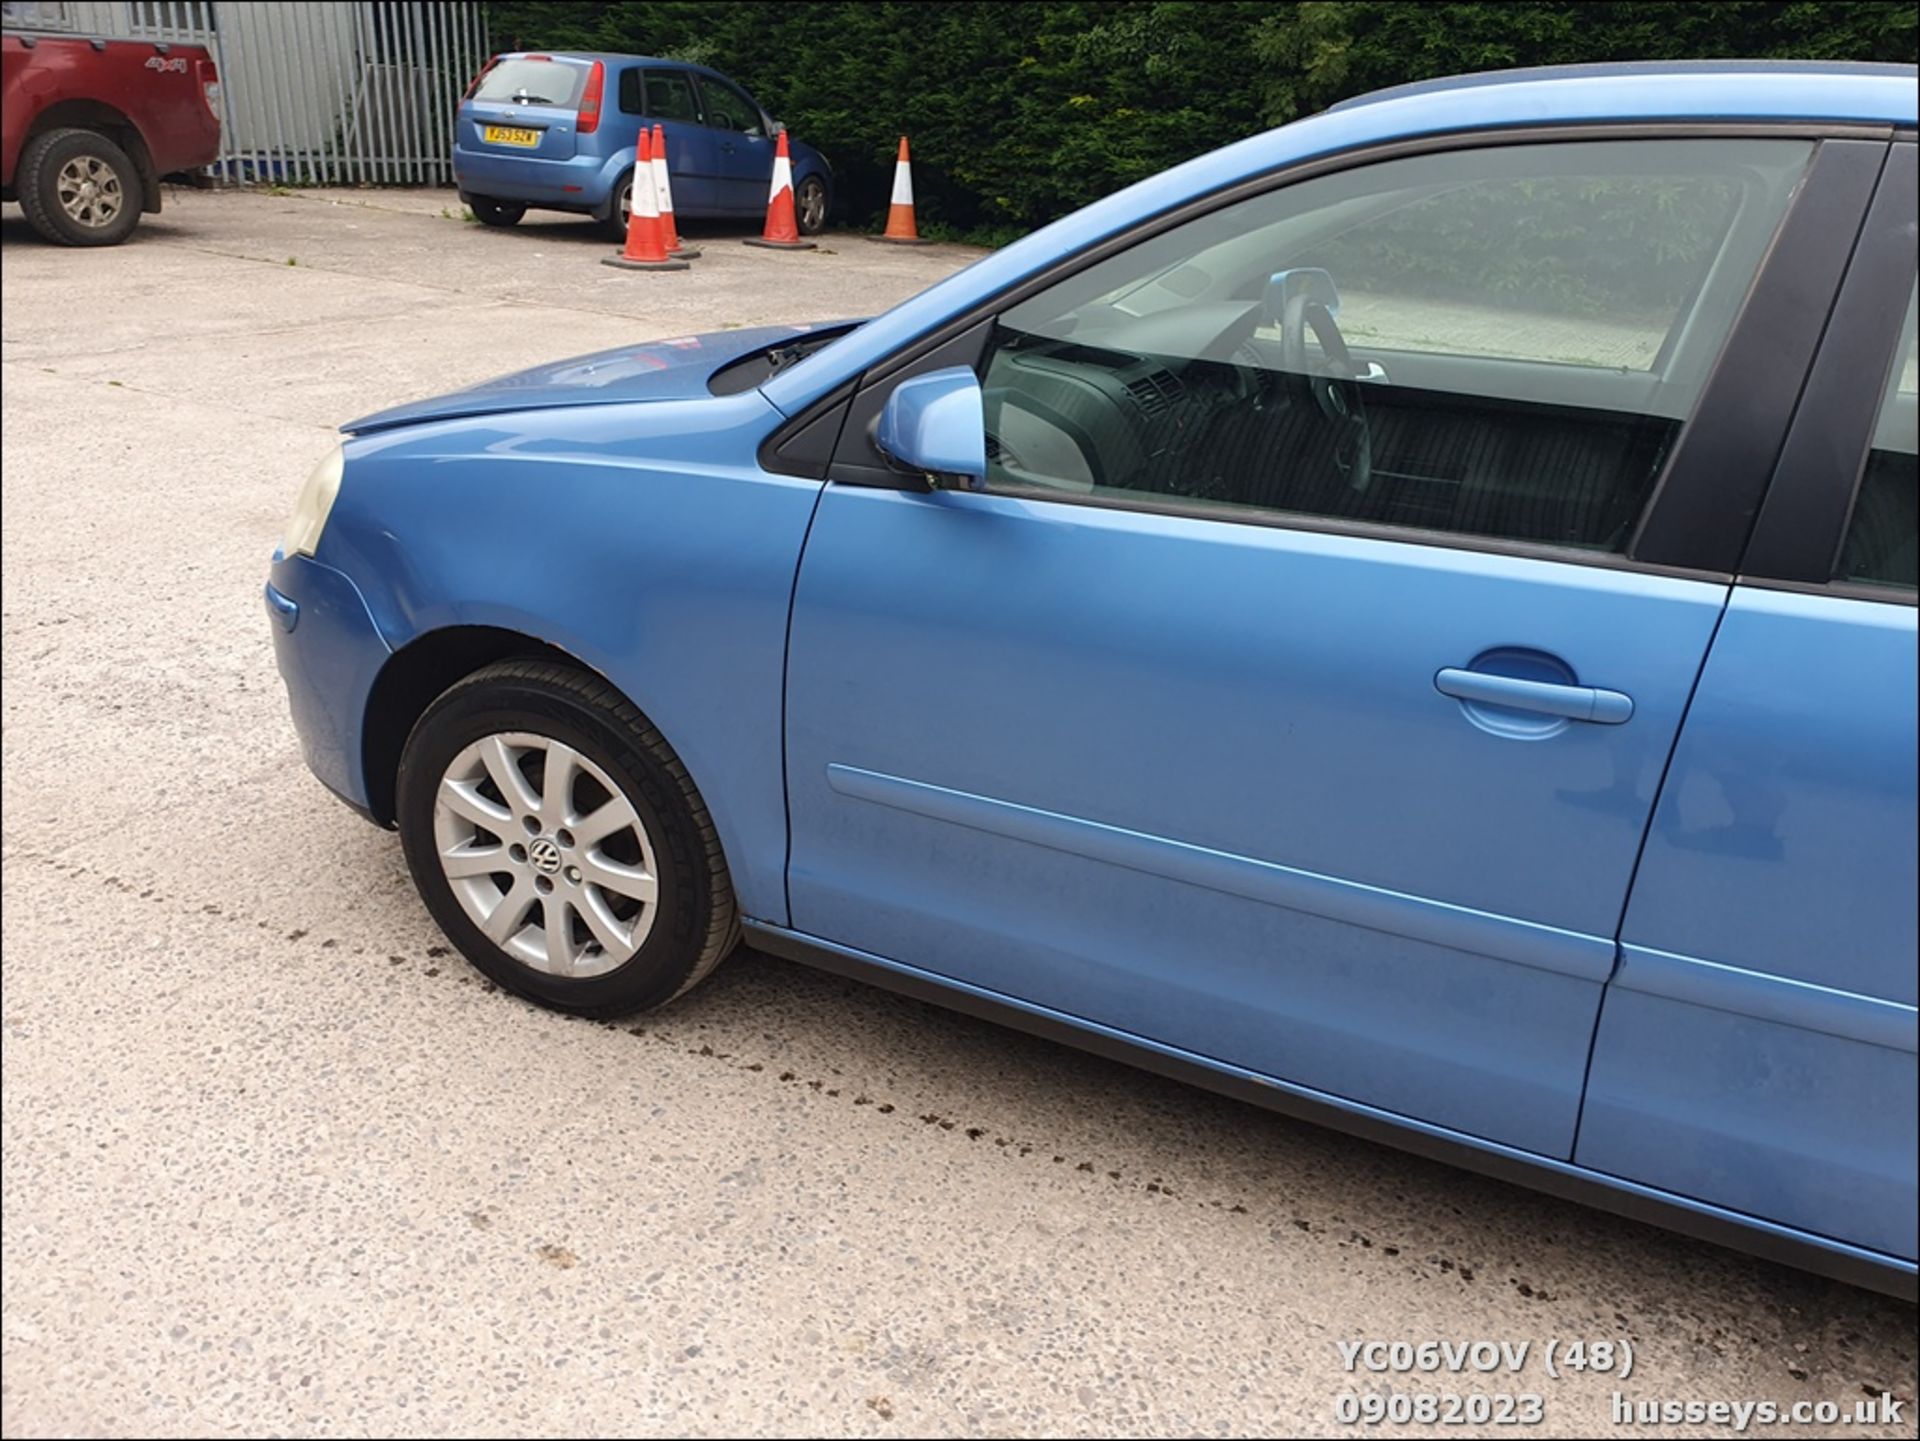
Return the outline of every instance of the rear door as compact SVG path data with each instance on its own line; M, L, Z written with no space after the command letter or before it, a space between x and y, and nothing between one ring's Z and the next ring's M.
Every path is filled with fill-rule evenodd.
M718 197L726 212L738 214L761 214L766 209L775 144L767 132L765 118L756 103L734 86L714 76L704 74L699 77L705 117L715 148L719 174Z
M1600 1170L1909 1260L1916 1257L1916 833L1917 535L1914 146L1896 146L1680 739L1624 919L1622 961L1599 1023L1576 1161Z
M1779 137L1500 142L1372 160L1215 207L1053 282L855 395L795 590L788 689L792 924L808 934L1242 1070L1551 1157L1571 1155L1588 1050L1643 829L1732 579L1726 517L1761 490L1885 146ZM874 463L867 424L899 378L956 361L980 368L990 457L985 492L917 492ZM1296 336L1256 322L1274 274L1325 266L1342 325L1390 374L1338 399L1293 366ZM1630 364L1595 347L1608 338L1635 345ZM1348 421L1366 413L1371 467Z
M590 65L567 57L509 56L487 70L460 110L459 143L462 148L506 156L558 161L571 159L576 155L578 107Z

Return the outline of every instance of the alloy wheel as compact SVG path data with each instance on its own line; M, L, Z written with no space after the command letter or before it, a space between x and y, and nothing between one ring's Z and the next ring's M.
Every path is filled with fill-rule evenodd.
M824 224L826 205L826 194L824 186L816 179L811 179L803 183L797 196L798 224L803 233L816 234Z
M554 738L516 731L491 734L463 748L448 766L437 787L434 811L435 846L440 866L458 903L487 938L513 959L547 975L583 979L608 973L630 960L646 939L657 911L658 883L653 844L634 806L602 768L576 749Z
M62 166L56 179L56 195L61 206L76 223L95 229L106 228L122 212L125 200L119 175L112 167L98 157L84 154L73 157Z

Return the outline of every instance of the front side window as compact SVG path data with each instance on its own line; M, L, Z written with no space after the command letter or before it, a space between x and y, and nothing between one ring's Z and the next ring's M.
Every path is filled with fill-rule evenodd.
M743 133L756 133L761 129L762 119L757 107L741 93L729 86L706 76L701 84L707 103L708 123L717 128Z
M1911 591L1920 590L1920 460L1916 453L1916 404L1920 387L1920 348L1916 344L1916 314L1920 301L1910 294L1901 340L1885 385L1869 453L1843 542L1835 579Z
M1726 139L1516 145L1404 158L1314 178L1217 210L1090 267L1009 309L996 323L985 366L990 488L1212 510L1232 519L1251 510L1611 551L1624 549L1812 153L1805 141Z
M700 110L691 79L685 72L665 71L649 71L644 74L645 114L653 119L700 123Z

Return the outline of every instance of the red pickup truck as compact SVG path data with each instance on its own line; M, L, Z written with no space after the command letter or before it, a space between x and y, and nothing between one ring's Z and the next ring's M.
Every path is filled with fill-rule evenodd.
M127 239L142 213L161 210L160 179L199 171L216 160L219 149L219 80L214 62L203 45L90 37L8 29L0 34L0 199L19 201L28 222L47 240L64 245L111 245Z

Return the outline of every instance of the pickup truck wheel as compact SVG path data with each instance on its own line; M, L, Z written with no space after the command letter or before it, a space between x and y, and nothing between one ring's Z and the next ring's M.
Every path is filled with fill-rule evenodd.
M525 205L476 196L470 196L467 202L476 219L484 225L500 228L510 227L518 223L527 211Z
M734 947L740 935L733 889L714 825L687 771L662 736L633 705L599 677L544 661L508 661L487 667L450 688L426 710L406 743L397 775L397 822L412 878L439 927L483 974L500 986L554 1010L600 1018L661 1006L692 988Z
M74 246L115 245L125 240L137 224L145 200L137 169L124 150L101 133L83 128L63 127L47 131L29 142L21 157L17 186L23 213L36 232L51 243Z

